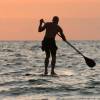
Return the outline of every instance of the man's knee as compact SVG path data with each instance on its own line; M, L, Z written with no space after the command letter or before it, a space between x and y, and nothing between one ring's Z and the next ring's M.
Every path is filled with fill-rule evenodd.
M50 56L46 56L45 60L45 64L47 64L48 66Z
M46 59L49 60L50 56L50 54L48 54L47 56L46 54Z
M56 56L52 56L52 60L51 63L54 64L55 64L56 60Z
M51 50L51 55L53 59L54 57L55 59L56 55L57 50Z
M46 59L49 59L50 57L50 51L46 50L48 51L45 51L46 55Z
M56 60L56 56L52 56L52 60L55 61Z

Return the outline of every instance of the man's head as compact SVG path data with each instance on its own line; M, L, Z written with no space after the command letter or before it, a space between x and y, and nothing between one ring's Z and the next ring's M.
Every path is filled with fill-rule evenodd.
M58 16L54 16L52 20L52 22L58 24L59 20L59 17Z

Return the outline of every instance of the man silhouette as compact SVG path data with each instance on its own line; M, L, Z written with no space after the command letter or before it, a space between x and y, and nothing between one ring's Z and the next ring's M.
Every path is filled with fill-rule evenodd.
M38 28L38 32L42 32L42 31L46 30L46 32L44 38L42 42L42 50L45 51L46 55L45 62L44 61L45 65L45 70L44 75L47 75L48 73L48 67L50 55L51 55L52 59L51 64L51 75L56 75L56 74L54 70L56 61L56 54L57 48L55 40L55 38L59 31L61 37L65 42L66 40L66 39L63 33L63 31L59 25L58 26L59 18L58 16L54 16L52 20L52 22L49 22L45 23L43 19L40 20L40 24Z

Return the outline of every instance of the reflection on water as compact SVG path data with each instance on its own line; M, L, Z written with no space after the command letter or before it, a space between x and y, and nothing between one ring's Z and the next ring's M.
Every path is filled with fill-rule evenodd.
M99 96L100 92L100 64L99 66L100 60L100 52L99 47L100 41L70 41L73 45L79 49L82 53L88 57L92 58L96 61L97 65L94 69L95 70L90 70L86 64L85 63L84 59L76 52L70 47L63 42L58 41L57 43L58 47L57 58L56 70L55 70L58 75L54 77L50 76L51 75L45 76L40 75L43 73L44 69L44 60L45 56L44 52L41 51L40 47L41 43L37 41L25 41L19 42L15 41L5 42L7 41L3 42L0 42L0 100L51 100L67 100L67 98L72 98L68 100L76 100L72 97L76 95L76 99L77 100L83 96L95 96L93 95ZM49 73L51 69L49 65Z

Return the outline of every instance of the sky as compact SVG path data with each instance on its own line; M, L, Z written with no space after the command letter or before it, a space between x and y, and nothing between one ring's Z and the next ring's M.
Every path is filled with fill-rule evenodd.
M47 21L51 21L53 16L59 16L60 20L59 24L62 28L67 39L70 40L99 40L100 38L100 0L1 0L0 3L0 40L41 40L43 37L45 33L46 32L39 33L38 30L39 21L42 17L47 23Z

